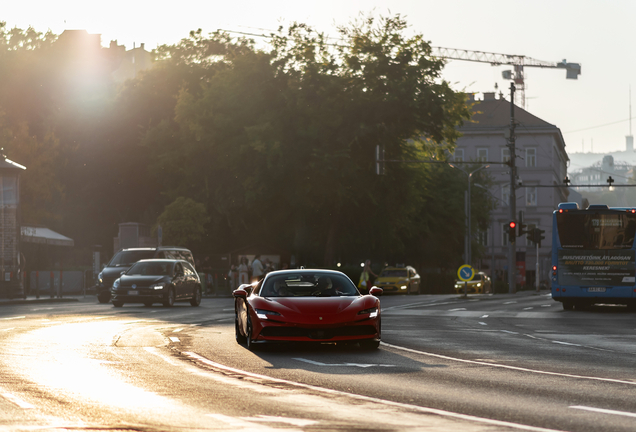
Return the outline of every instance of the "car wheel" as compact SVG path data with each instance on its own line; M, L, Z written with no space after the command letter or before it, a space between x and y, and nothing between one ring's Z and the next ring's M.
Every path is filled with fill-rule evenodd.
M371 339L367 339L369 340L363 340L359 342L360 347L365 350L374 350L378 348L380 344L380 341Z
M197 286L195 289L194 295L190 301L191 306L192 306L196 307L200 305L202 296L201 287Z
M241 334L239 325L238 320L238 316L235 315L235 338L238 344L245 344L246 342L246 338L245 336Z
M120 301L113 301L113 306L118 308L123 306L124 304L124 302Z
M163 303L162 303L164 307L171 307L174 305L175 297L174 291L173 289L169 289L164 299Z
M246 345L247 349L251 351L255 351L256 347L252 340L252 325L251 320L249 314L249 310L248 313L247 320L246 337Z
M109 303L111 296L109 292L107 291L102 292L98 293L97 298L99 303L104 304Z

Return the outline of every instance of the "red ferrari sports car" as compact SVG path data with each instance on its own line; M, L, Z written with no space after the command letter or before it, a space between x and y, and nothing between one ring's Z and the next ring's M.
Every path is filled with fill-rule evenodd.
M248 349L253 350L256 344L267 343L298 342L336 342L358 343L362 348L373 349L379 347L381 332L380 302L378 298L382 293L382 289L375 287L371 289L369 295L361 295L355 285L345 274L336 271L299 269L269 272L265 278L255 285L241 285L233 294L235 301L235 329L237 343L246 344Z

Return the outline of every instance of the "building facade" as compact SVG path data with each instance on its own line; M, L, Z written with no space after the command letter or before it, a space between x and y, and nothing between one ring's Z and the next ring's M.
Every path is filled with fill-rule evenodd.
M536 227L546 231L539 251L540 281L549 284L552 213L559 203L567 201L568 191L563 183L567 170L568 158L563 137L559 128L535 116L515 105L516 166L518 178L516 184L516 220L521 210L528 229ZM487 170L493 182L489 193L496 203L496 208L492 211L490 229L485 233L478 233L473 239L481 242L487 253L472 264L491 275L496 280L506 281L505 275L508 265L508 238L510 182L509 166L502 164L490 164L486 162L509 162L510 152L508 145L510 132L510 102L494 93L485 93L482 101L475 101L473 118L460 129L463 135L459 140L453 157L457 161L472 161L489 166ZM520 284L535 284L536 247L524 236L516 239L518 268L523 268L525 262L525 276L521 270L516 281Z

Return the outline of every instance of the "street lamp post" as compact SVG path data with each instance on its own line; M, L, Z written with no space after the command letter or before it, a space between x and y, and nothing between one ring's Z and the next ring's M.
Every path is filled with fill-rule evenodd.
M483 169L489 168L490 165L483 165L476 169L471 172L468 172L461 168L452 164L448 164L453 168L455 168L467 175L468 184L467 191L467 195L465 201L466 227L465 254L465 263L471 265L472 258L471 241L472 237L471 230L471 180L473 175L480 170Z

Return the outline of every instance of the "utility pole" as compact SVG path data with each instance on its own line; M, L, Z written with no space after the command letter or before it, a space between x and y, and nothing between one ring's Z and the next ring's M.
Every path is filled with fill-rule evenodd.
M514 82L510 82L510 136L508 145L510 150L510 180L509 209L510 221L514 221L516 217L516 160L515 137L514 102L515 87ZM509 293L513 295L516 291L516 238L509 238L508 274L509 284Z

